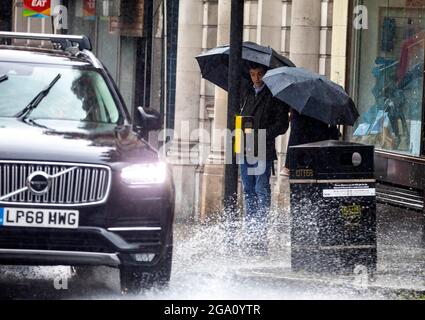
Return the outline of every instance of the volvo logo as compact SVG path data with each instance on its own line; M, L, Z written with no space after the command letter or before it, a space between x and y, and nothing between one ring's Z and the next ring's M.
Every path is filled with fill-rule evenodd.
M33 173L28 177L27 182L27 186L28 188L33 194L38 195L43 195L47 193L48 192L51 185L51 178L47 173L38 171Z

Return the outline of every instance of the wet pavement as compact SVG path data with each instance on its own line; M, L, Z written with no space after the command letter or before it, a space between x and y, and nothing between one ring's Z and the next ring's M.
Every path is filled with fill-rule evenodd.
M271 219L270 242L270 250L267 256L252 256L244 252L241 232L235 235L239 245L236 250L229 253L224 243L224 231L220 224L201 225L175 224L175 247L172 279L168 289L153 289L135 296L121 295L118 279L118 270L107 268L94 268L92 275L82 279L73 276L69 267L0 267L0 299L132 299L217 300L244 299L255 300L313 299L390 299L409 298L411 291L425 292L424 218L420 213L406 212L393 208L380 205L378 209L378 269L373 282L356 275L334 276L290 272L290 219L285 211L275 212Z

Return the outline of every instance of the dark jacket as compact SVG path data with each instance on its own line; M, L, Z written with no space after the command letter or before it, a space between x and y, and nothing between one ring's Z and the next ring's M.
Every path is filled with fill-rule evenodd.
M339 132L336 126L330 126L323 122L313 118L299 114L296 110L291 109L291 130L289 139L288 144L288 154L289 152L289 147L304 144L327 140L339 140ZM285 166L289 169L289 158L287 155Z
M273 97L269 89L266 87L256 96L255 91L253 87L247 87L243 92L241 99L241 104L240 115L245 116L254 116L254 128L257 133L259 129L266 129L266 154L267 160L277 160L275 145L275 139L280 135L285 134L289 126L289 121L288 117L289 109L288 105L281 101ZM255 139L255 150L258 151L257 139ZM256 151L254 155L258 155Z

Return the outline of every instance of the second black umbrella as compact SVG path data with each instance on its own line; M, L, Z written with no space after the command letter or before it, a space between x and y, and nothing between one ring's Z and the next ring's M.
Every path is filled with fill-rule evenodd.
M359 116L359 114L351 97L346 93L342 87L326 78L326 77L302 68L290 68L284 67L268 71L263 80L275 97L283 101L301 114L311 117L331 125L354 125Z

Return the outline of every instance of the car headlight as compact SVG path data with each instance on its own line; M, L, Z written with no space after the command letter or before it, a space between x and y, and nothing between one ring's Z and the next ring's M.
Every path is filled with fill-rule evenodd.
M165 162L156 162L158 163L137 164L126 167L121 171L121 177L123 181L127 184L132 185L160 184L165 182L167 174L167 168Z

